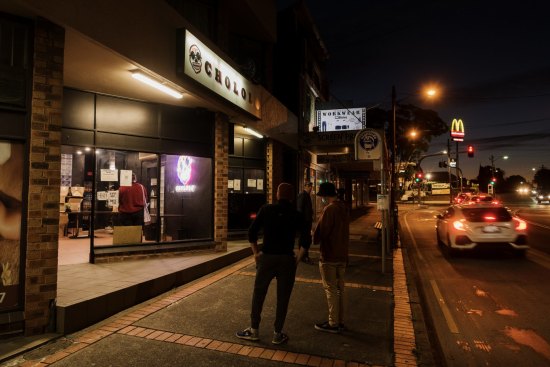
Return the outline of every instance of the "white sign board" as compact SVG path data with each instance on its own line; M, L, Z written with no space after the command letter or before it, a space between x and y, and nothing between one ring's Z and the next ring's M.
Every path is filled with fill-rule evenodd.
M389 208L389 204L388 195L384 195L378 194L377 197L377 210L388 210Z
M383 141L380 133L373 129L363 129L356 134L355 141L355 158L358 160L377 160L381 158L382 152L382 147Z
M258 118L261 118L261 109L259 88L238 72L213 51L187 30L185 30L184 54L182 60L184 74L190 77L196 81L222 97Z
M316 126L318 126L320 132L325 132L349 130L360 130L366 127L366 108L351 108L347 109L325 110L318 110L316 113Z

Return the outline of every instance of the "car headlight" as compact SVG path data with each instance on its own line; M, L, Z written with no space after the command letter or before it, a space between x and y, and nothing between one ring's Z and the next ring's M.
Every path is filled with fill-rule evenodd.
M539 199L543 199L545 197L543 195L539 195L538 197Z

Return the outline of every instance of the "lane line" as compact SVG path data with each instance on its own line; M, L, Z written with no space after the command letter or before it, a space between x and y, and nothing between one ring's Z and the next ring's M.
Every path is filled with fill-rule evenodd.
M424 258L420 252L419 248L418 248L416 240L409 225L407 217L411 212L407 212L404 217L404 222L410 237L413 243L413 247L414 247L416 254L420 261L422 261L424 264L425 262Z
M542 266L547 269L550 269L550 256L545 253L541 251L530 248L528 251L528 259Z
M448 327L451 333L456 334L460 333L457 325L441 293L435 280L431 278L430 283L433 290L445 319Z

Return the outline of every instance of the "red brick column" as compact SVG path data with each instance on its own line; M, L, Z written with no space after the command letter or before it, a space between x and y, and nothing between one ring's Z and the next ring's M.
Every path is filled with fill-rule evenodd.
M214 239L216 243L216 250L221 251L227 251L228 221L228 188L229 154L229 123L224 115L216 112L215 121L215 146L214 179L215 186L214 189Z
M34 61L32 95L29 170L29 179L25 284L25 335L45 333L50 317L50 307L56 298L57 282L59 207L60 184L60 158L62 114L64 29L42 19L38 19L35 25L34 50Z

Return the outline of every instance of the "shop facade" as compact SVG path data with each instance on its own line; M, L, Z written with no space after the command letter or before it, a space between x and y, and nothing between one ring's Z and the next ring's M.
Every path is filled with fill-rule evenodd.
M2 270L0 294L0 335L38 334L54 330L57 272L61 242L85 241L89 248L89 261L97 262L116 251L127 254L142 253L147 246L153 252L178 251L197 246L225 252L228 241L230 192L240 185L242 195L258 195L253 207L273 200L276 186L284 179L297 180L285 171L282 156L294 154L297 146L296 118L261 85L243 83L244 77L238 73L226 78L233 64L218 47L195 31L190 33L220 60L202 63L202 71L213 84L203 83L186 75L184 69L193 70L193 54L179 36L192 26L156 1L144 1L129 17L119 18L131 1L114 2L108 14L103 14L101 4L78 3L87 14L72 14L61 0L45 5L40 1L22 0L0 7L3 31L10 25L17 36L9 49L21 51L22 63L3 60L0 75L4 86L1 104L0 155L7 167L18 165L20 172L1 180L21 183L2 200L15 224L9 228L19 234L19 238L2 235L1 241L12 247L0 253L4 265L8 252L14 256ZM132 173L143 186L152 221L138 234L116 231L121 227L119 207L122 188L131 184ZM145 86L128 82L136 68L178 89L186 95L182 101L172 101ZM235 132L235 127L251 127L263 137L254 138ZM135 19L150 19L136 30ZM210 55L202 48L203 62ZM102 20L99 28L91 19Z

